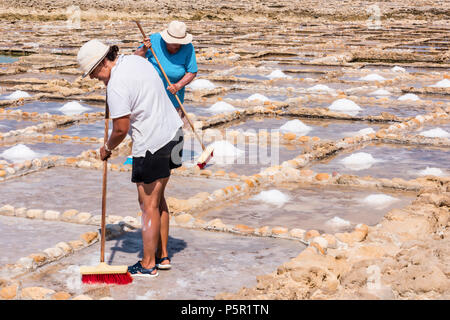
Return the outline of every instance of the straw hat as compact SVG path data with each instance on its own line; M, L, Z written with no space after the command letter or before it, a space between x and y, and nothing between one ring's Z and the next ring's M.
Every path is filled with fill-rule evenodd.
M109 46L106 45L99 41L94 39L87 42L81 47L78 53L77 58L79 64L83 72L83 78L90 74L106 56L109 50Z
M183 44L181 45L187 44L192 42L192 40L193 36L186 31L187 29L186 24L182 22L178 21L172 21L168 26L168 28L161 32L160 31L161 36L166 43L175 44Z

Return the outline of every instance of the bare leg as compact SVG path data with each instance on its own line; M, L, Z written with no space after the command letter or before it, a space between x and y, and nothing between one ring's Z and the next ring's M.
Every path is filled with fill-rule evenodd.
M169 215L168 208L164 195L162 195L162 198L160 202L160 208L159 206L161 217L161 227L160 238L157 256L158 258L167 257L168 257L168 252L167 248L169 231ZM169 261L165 260L165 261L161 262L161 264L169 264Z
M164 179L159 179L150 184L138 183L137 185L139 201L142 211L142 230L143 252L143 257L141 263L144 268L151 268L155 266L155 255L160 234L161 220L159 207L160 205L161 195L168 180L168 178L162 178Z

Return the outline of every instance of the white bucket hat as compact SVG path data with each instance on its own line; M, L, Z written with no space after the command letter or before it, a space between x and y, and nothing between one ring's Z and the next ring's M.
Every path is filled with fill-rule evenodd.
M167 26L169 27L161 32L160 31L161 36L166 43L175 44L183 44L181 45L187 44L192 42L192 40L193 36L186 31L187 29L186 24L182 22L178 21L173 21Z
M78 53L77 57L78 63L83 72L83 78L90 74L106 56L109 50L109 46L106 45L99 41L94 39L87 42L81 47Z

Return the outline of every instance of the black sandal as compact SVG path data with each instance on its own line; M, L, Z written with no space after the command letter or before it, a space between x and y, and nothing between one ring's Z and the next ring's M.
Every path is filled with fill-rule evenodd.
M170 259L167 257L162 257L164 258L157 259L156 268L163 270L167 270L171 269ZM160 263L166 260L170 261L169 262L169 264L162 264Z

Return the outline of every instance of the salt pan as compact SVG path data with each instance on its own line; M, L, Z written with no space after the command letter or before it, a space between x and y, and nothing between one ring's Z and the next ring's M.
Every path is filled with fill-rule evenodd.
M208 112L215 113L229 112L239 110L232 105L223 101L221 101L214 103L212 106L207 109Z
M0 154L0 158L1 157L9 161L16 162L21 162L38 158L45 156L46 155L40 154L35 152L25 145L21 144L19 144L7 149Z
M280 207L291 199L290 198L289 196L276 189L271 189L273 190L263 191L249 199L252 200L257 201L261 201L275 206Z
M187 86L189 88L193 90L197 90L208 89L206 90L214 89L216 86L210 81L206 79L199 79L195 80Z
M435 84L430 86L431 87L449 88L450 88L450 80L446 79L444 79L440 81Z
M265 102L263 101L269 101L271 100L267 97L258 93L254 93L256 94L253 94L247 98L246 99L247 101L251 101L258 100Z
M285 123L285 124L280 127L280 131L283 132L287 132L300 133L305 134L312 130L312 127L306 125L301 121L297 119L295 119Z
M58 109L61 112L66 115L75 115L80 114L86 111L90 110L90 108L85 107L79 103L75 101L72 101L65 104L64 105L64 106Z
M30 93L29 95L27 92L19 90L16 90L16 91L6 96L6 99L13 100L19 99L22 98L30 97Z
M435 128L429 130L420 132L420 135L427 137L440 138L448 138L450 137L450 133L440 128Z
M350 221L345 220L337 216L325 222L325 224L333 228L339 229L348 227L351 225Z
M345 167L355 171L362 170L370 168L373 164L380 161L380 160L373 158L371 154L363 152L358 152L360 153L355 153L341 160L341 162Z
M386 80L385 78L375 73L374 73L367 75L361 78L360 79L360 80L365 81L382 81Z
M363 203L371 206L379 208L383 208L399 200L398 198L392 197L388 195L382 194L373 194L368 196L362 200Z
M403 95L398 98L398 100L403 101L409 100L416 101L421 100L417 95L410 93Z
M291 76L289 76L284 73L279 69L272 71L267 77L271 79L282 78L291 78Z

